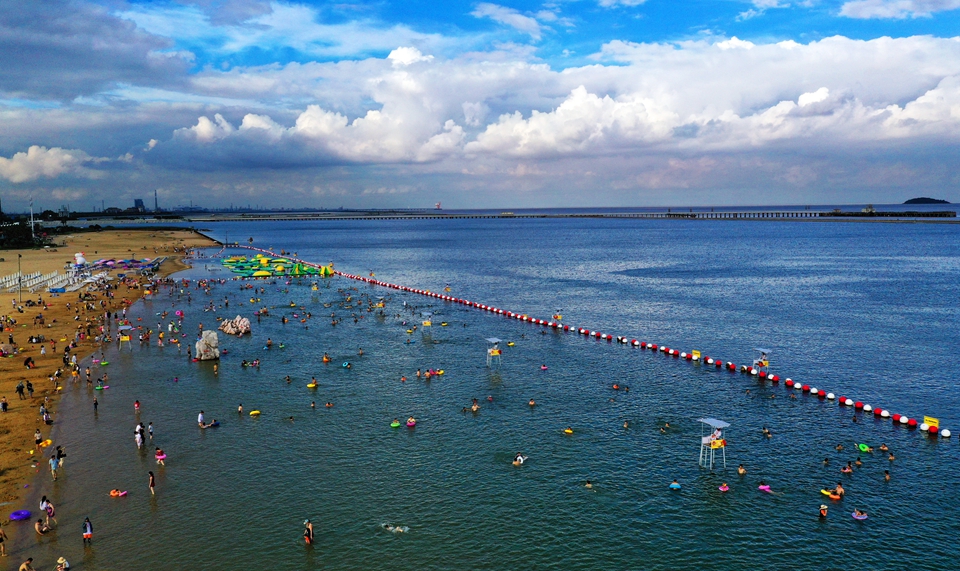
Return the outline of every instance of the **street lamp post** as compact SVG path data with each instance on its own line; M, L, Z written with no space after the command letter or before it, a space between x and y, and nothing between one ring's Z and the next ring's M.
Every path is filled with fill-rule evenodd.
M22 304L22 275L21 264L22 254L18 254L18 287L19 303Z

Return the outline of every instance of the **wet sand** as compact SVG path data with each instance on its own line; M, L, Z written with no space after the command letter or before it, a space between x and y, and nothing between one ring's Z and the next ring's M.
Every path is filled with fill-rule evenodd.
M56 297L45 291L30 293L24 288L22 295L24 304L19 304L18 292L0 291L0 303L5 304L0 315L8 315L17 321L14 327L4 326L0 343L8 343L12 334L21 354L0 359L0 395L8 400L8 412L0 415L0 436L6 444L0 451L0 504L12 509L21 504L35 475L47 466L41 461L39 468L32 467L32 460L40 456L34 450L34 431L38 428L47 439L52 427L43 423L38 410L45 397L50 397L47 406L56 424L59 395L48 378L62 365L63 348L89 316L95 325L100 325L105 310L118 310L125 301L132 303L141 297L143 290L121 286L103 311L77 311L77 292L69 292ZM105 258L151 258L167 256L158 273L165 276L188 267L182 259L184 248L215 246L212 241L192 231L147 229L79 233L57 238L58 246L43 249L21 250L0 250L0 277L17 273L18 254L23 255L20 264L22 273L64 271L65 264L72 262L74 253L84 252L89 261ZM20 399L14 389L20 381L32 382L35 390L32 398ZM81 342L75 353L80 359L94 352L97 346L91 337ZM28 343L30 335L44 335L48 354L40 356L40 344ZM10 509L0 510L0 520L9 536L13 527L7 526ZM26 301L42 299L47 306L26 307ZM36 367L30 370L23 365L27 356L34 359ZM70 373L65 369L61 385L70 382ZM42 313L45 324L34 325L36 316ZM12 301L23 307L23 313L18 312ZM121 269L110 272L112 276L126 271ZM52 343L57 343L57 352L52 351ZM66 303L72 303L74 307L67 310ZM73 320L78 314L81 321Z

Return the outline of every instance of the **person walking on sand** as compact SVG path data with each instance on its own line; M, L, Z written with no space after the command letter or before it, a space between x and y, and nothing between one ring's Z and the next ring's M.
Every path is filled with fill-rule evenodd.
M92 523L88 517L86 517L82 525L83 544L92 546L92 542L93 528Z
M0 526L0 557L6 557L7 555L5 549L5 541L7 540L7 536L4 530Z
M155 495L155 477L153 472L149 470L148 475L148 486L152 495Z
M38 452L42 450L41 444L43 441L42 435L39 429L36 429L34 437L35 437L35 442L36 448Z
M50 456L49 464L52 476L54 481L58 480L58 475L59 461L57 458L56 453Z

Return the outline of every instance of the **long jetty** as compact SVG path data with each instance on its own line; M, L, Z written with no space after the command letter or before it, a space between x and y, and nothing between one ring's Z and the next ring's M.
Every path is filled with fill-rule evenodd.
M666 212L552 213L520 212L482 213L429 211L354 211L332 212L224 214L194 215L185 218L191 222L286 221L360 220L434 220L457 219L525 219L594 218L684 220L794 221L881 220L888 221L903 220L912 221L934 219L938 221L956 221L957 211L879 211L859 212L835 210L831 211L797 210L751 211L671 211Z

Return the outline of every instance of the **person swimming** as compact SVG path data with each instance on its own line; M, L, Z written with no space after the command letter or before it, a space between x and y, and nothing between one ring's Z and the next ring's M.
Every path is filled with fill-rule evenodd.
M827 491L831 491L834 495L838 495L842 498L844 496L845 492L841 482L838 482L836 487L833 489Z
M888 457L889 462L890 461L894 461L895 459L895 457L893 453L891 452Z
M515 456L513 460L513 464L516 465L522 465L524 462L526 458L521 454L523 453L518 452Z
M850 462L849 461L847 465L843 467L839 470L843 473L848 474L853 472L853 469Z
M531 398L528 403L528 405L532 407L536 405L535 400Z
M879 448L879 450L885 452L889 450L889 448L884 444L886 443L882 443Z
M855 464L857 467L861 467L863 463L860 457L859 457L855 460Z
M747 472L743 465L741 464L740 464L737 469L738 474L742 476L746 474Z
M819 510L819 517L821 520L827 518L828 508L825 504L821 504Z
M593 486L591 481L590 480L586 480L585 485L586 488L591 489L592 489Z

